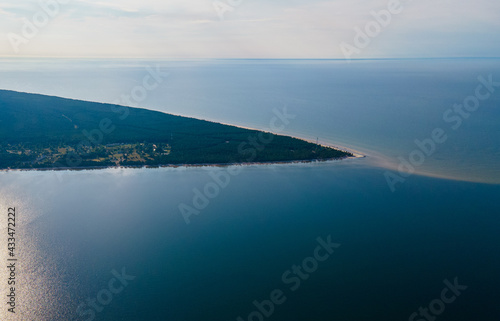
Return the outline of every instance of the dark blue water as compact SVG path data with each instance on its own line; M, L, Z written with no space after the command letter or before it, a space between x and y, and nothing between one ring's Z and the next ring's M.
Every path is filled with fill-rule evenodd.
M439 316L440 320L496 320L500 312L496 300L500 279L498 272L500 257L498 186L416 177L405 184L395 193L389 192L380 170L365 167L356 160L329 164L247 167L187 226L177 207L180 202L189 203L193 188L201 188L211 180L206 169L175 169L78 172L64 173L62 183L50 173L23 173L3 175L2 194L2 204L16 205L23 220L20 224L23 243L19 250L26 254L22 259L26 280L20 291L24 300L44 301L37 292L46 289L53 308L42 306L38 320L87 320L76 313L77 306L107 288L113 268L119 271L125 266L127 273L137 277L98 314L94 320L235 320L239 316L245 317L255 309L251 302L268 299L272 290L281 289L288 300L277 307L270 320L407 320L412 312L438 298L444 285L443 280L456 278L468 288ZM318 237L328 238L341 246L293 291L282 280L283 273L313 254ZM31 306L21 306L22 313L32 316ZM30 287L31 278L42 284Z
M386 101L415 100L414 105L381 103L352 105L358 112L336 107L341 119L327 118L330 106L336 106L332 91L342 96L344 100L362 100L348 90L324 85L325 78L343 84L334 71L346 76L348 67L327 63L289 64L277 63L274 67L286 76L298 69L304 78L275 80L286 97L290 82L309 83L317 73L319 82L307 90L295 92L296 97L308 97L307 104L287 102L298 116L290 126L292 134L315 127L330 136L357 132L352 141L369 142L366 152L389 145L393 154L380 161L376 152L367 158L324 163L240 167L240 174L229 176L230 180L187 224L178 208L181 203L192 207L195 192L214 182L213 175L226 175L228 168L111 169L100 171L62 172L0 172L0 212L15 205L18 212L18 242L19 262L18 315L8 315L5 304L0 310L1 320L237 320L238 316L245 320L407 320L422 321L418 308L433 308L428 312L438 320L499 320L498 300L500 255L499 185L459 181L412 175L393 192L388 187L384 174L388 168L379 166L395 155L406 155L414 138L426 136L440 121L438 116L450 106L431 112L426 102L439 101L467 95L475 89L475 75L486 74L493 63L480 62L462 67L462 79L453 78L455 62L445 62L446 69L438 62L425 63L411 73L401 61L391 70L373 65L355 67L374 80L369 88L367 81L356 78L368 91L363 101L385 97ZM495 126L499 121L494 96L483 115L479 109L470 124L450 133L467 138L467 151L478 149L481 157L463 157L456 141L439 149L447 168L460 172L461 167L482 169L476 173L498 172ZM243 88L238 101L268 101L267 107L249 110L243 106L224 106L234 114L207 109L206 113L229 120L236 118L238 107L243 115L253 115L246 124L242 117L239 124L265 128L275 100L248 93L245 99ZM267 302L275 290L281 291L280 302L268 317L254 313L257 309L253 302ZM317 238L340 245L322 262L310 260L319 244ZM450 289L445 295L456 299L445 305L441 296L446 281L455 281L464 286L456 296ZM224 66L229 76L234 68L259 75L265 67L245 67L234 62ZM282 275L303 263L300 285ZM110 293L110 281L117 278L113 270L136 278L111 284L116 293ZM0 269L1 294L6 293L7 270ZM195 63L198 68L186 67L192 75L211 68ZM202 77L192 88L206 88L208 81ZM434 75L436 82L417 80L425 77L420 73ZM399 84L407 90L398 94L390 84ZM436 85L438 81L447 85L441 96ZM344 127L332 126L348 118L352 122ZM186 113L199 114L203 108L190 110L185 104ZM435 176L440 176L439 166L429 166ZM0 261L6 262L7 251L0 251ZM393 136L393 141L370 144ZM269 94L276 95L276 87L271 87ZM379 121L398 111L390 120ZM94 308L87 300L97 299ZM224 87L215 86L213 90L225 91ZM374 81L383 78L385 86ZM484 128L485 134L480 134L476 128ZM257 92L266 90L259 84Z

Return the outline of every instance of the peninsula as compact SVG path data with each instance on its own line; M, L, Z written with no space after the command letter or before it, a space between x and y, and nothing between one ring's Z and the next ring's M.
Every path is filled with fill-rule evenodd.
M241 164L246 163L275 163L339 159L353 156L351 153L320 145L296 138L185 117L144 109L61 98L43 95L0 90L0 169L67 169L102 168L120 166L131 167L154 166L207 165Z

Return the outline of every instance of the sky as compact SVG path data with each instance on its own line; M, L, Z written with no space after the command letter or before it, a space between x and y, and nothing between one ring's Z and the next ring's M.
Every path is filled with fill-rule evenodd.
M0 4L0 56L30 57L135 58L312 58L343 59L378 58L450 57L500 57L500 0L329 0L151 0L3 0Z

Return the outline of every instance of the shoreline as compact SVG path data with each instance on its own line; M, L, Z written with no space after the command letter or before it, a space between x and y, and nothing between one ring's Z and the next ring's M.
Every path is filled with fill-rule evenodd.
M341 146L332 144L320 144L312 140L291 135L279 133L239 125L229 124L218 121L209 120L190 116L175 115L167 112L154 109L148 109L141 107L133 107L143 110L186 118L190 118L207 122L263 133L267 133L280 136L291 138L310 143L315 145L345 153L350 154L345 156L339 157L320 159L315 159L280 161L249 162L227 163L204 163L182 164L171 164L149 165L145 164L137 165L92 166L62 167L44 167L22 168L8 168L0 169L0 172L19 171L63 171L68 170L72 171L87 170L96 170L112 168L160 168L171 167L175 168L182 167L204 167L208 166L215 167L225 167L238 165L242 166L255 165L284 164L322 162L346 159L351 158L364 158L367 156L358 151ZM113 104L83 100L71 98L65 98L57 96L49 96L44 94L32 93L35 95L39 95L51 97L108 105L113 105ZM9 90L5 90L18 93L27 94L31 93Z
M277 165L296 164L321 163L335 161L341 161L347 159L355 159L360 157L354 156L346 156L346 157L323 159L302 160L282 161L258 162L228 163L211 163L189 164L173 164L151 165L130 165L108 166L71 167L61 167L39 168L0 169L0 172L21 172L44 171L82 171L93 170L116 169L140 169L147 168L145 169L166 168L184 168L207 167L218 167L222 168L234 166L254 166Z
M239 125L237 125L214 121L204 119L207 121L218 123L224 125L245 129L255 131L285 136L297 139L311 143L316 145L316 142L312 140L292 135L284 134L279 134L275 133L265 130ZM353 157L349 158L364 158L368 156L357 150L336 144L321 144L320 142L319 146L328 148L332 148L336 150L353 154ZM190 116L181 116L184 117L192 117Z

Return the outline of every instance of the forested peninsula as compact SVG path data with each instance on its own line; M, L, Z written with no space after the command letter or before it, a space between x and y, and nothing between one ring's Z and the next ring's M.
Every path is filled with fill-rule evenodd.
M294 162L339 159L354 156L348 152L312 143L301 139L186 117L179 116L151 110L62 98L43 95L0 90L0 169L72 169L103 168L120 166L129 167L145 167L196 165L215 165ZM283 120L277 114L276 123Z

